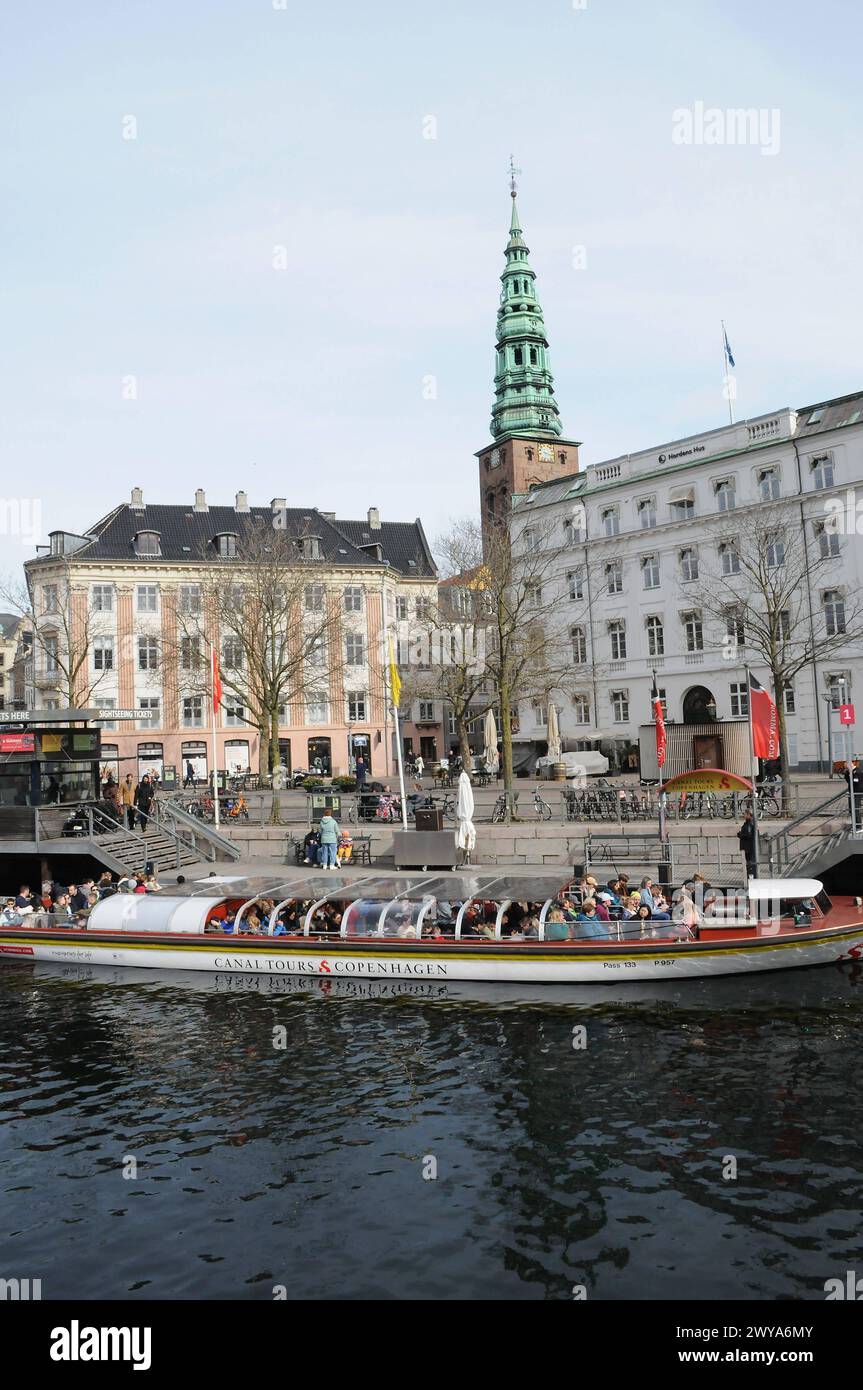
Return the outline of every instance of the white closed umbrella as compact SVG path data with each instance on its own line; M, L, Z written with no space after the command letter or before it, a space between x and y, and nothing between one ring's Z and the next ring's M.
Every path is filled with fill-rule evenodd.
M471 852L476 844L476 830L473 822L474 808L474 794L469 775L465 770L459 775L456 809L458 826L456 838L457 847L464 852L464 863L469 862Z
M561 760L561 742L557 709L553 703L549 701L547 719L547 732L548 758L555 763Z
M489 709L486 714L484 722L484 762L489 773L496 774L499 766L499 761L497 745L498 741L496 723L493 710Z

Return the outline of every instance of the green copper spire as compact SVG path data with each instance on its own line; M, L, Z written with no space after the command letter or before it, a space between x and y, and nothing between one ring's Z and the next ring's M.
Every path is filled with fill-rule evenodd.
M553 378L549 368L548 345L542 310L536 295L535 274L528 262L529 249L524 242L517 209L514 168L511 179L512 213L509 238L505 252L506 266L501 276L502 288L497 320L496 347L495 396L491 424L492 434L496 439L509 434L527 434L533 437L556 438L562 433L558 407L553 392Z

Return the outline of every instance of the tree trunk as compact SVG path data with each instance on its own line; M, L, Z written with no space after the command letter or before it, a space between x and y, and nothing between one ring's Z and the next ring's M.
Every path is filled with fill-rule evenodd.
M278 725L278 709L274 708L271 713L271 725L269 737L270 770L271 774L272 796L272 805L269 824L281 824L281 814L279 784L279 780L276 776L276 770L280 768Z
M502 773L507 805L506 814L506 821L514 820L513 788L512 739L511 721L510 694L508 684L502 679L499 690L499 698L501 715L502 765Z
M262 782L265 780L270 770L270 734L269 727L263 722L259 730L260 738L259 761L259 774Z
M462 764L465 770L470 770L472 763L472 756L470 747L469 736L467 725L467 717L464 715L457 720L457 726L459 742L459 748Z

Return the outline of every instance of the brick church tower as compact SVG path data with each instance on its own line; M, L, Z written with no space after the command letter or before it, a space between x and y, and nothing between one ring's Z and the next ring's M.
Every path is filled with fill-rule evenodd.
M554 394L543 313L536 294L536 276L528 261L529 248L524 242L517 209L514 173L511 181L512 215L497 319L495 393L491 422L493 441L478 452L483 532L497 524L506 524L513 494L527 492L532 484L577 473L579 442L563 438L559 410Z

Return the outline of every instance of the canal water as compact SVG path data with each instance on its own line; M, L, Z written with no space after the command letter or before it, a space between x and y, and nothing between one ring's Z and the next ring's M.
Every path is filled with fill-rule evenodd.
M826 1280L863 1267L860 1221L859 1062L863 1040L863 975L855 965L730 981L552 992L419 983L297 981L76 967L3 965L0 976L0 1276L42 1279L42 1298L401 1299L599 1299L822 1299Z

